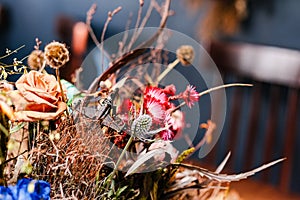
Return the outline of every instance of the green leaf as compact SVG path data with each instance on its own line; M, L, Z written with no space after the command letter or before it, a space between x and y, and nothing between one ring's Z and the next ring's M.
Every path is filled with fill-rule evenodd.
M17 125L10 128L10 133L14 133L18 131L24 127L25 126L25 122L24 122L17 124Z
M121 194L122 193L126 190L128 186L123 186L125 187L118 188L118 190L116 192L116 197L119 197Z

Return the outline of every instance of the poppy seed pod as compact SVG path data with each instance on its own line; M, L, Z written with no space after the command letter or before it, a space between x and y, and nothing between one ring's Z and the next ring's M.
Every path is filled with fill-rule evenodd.
M185 66L189 65L193 62L194 56L194 50L192 46L188 45L182 45L184 46L180 46L176 51L177 60L178 59L179 59L182 65Z
M45 58L48 65L53 68L59 68L66 64L69 60L69 52L65 44L63 44L55 41L50 43L45 47L44 53L45 51Z
M28 57L27 62L30 68L30 69L35 70L39 70L43 65L44 59L45 61L44 54L41 50L35 50L33 51L32 51L30 55Z

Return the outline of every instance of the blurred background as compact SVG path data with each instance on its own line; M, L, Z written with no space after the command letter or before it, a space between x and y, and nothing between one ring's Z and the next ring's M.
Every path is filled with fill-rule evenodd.
M234 82L254 83L254 88L237 88L228 90L228 106L225 124L221 137L213 151L202 162L214 166L221 162L228 151L232 150L232 157L227 168L229 172L238 172L248 170L258 166L262 163L283 157L287 157L283 164L277 165L255 176L254 179L274 186L284 193L300 193L300 128L299 117L300 49L300 0L185 0L183 1L172 1L171 8L174 12L167 22L167 27L185 34L202 43L210 54L222 73L225 83ZM107 12L113 10L120 5L124 9L114 16L109 26L105 38L125 30L127 20L131 14L132 19L136 19L139 7L138 1L113 0L109 1L59 0L44 1L28 0L0 0L0 55L4 55L7 48L12 50L24 45L26 46L15 55L20 59L28 55L33 49L37 37L42 41L44 45L54 40L65 41L72 50L72 41L73 28L76 22L81 21L85 22L87 12L93 3L97 3L98 7L91 23L97 36L100 36L107 16ZM146 26L156 27L159 25L160 17L155 11ZM89 37L85 52L80 52L82 56L95 46ZM70 72L62 70L62 75L71 81ZM149 3L145 1L144 15Z

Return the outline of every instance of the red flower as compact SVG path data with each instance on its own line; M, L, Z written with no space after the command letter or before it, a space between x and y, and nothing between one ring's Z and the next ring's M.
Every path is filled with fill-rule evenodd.
M163 91L162 89L155 87L148 86L150 87L146 87L144 93L144 107L146 111L146 113L150 115L153 118L154 122L160 123L165 117L168 109L172 107L171 103L168 101L168 97L167 96Z
M171 140L173 139L176 133L173 131L169 129L162 131L159 133L161 139L166 141Z

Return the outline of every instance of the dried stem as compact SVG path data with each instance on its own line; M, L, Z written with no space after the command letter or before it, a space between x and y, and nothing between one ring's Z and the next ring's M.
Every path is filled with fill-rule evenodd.
M215 91L223 88L234 87L238 86L247 87L251 87L254 85L250 84L234 83L232 84L227 84L215 87L204 91L200 93L199 92L199 97L200 97L213 91Z
M158 77L156 81L156 83L158 83L172 70L180 61L181 60L177 59L175 60L167 66L167 67Z
M133 134L132 134L123 150L117 161L117 163L116 163L112 173L110 174L108 180L107 178L108 184L110 181L110 186L112 190L113 188L112 179L113 179L118 169L118 167L120 163L128 149L132 142L134 137Z
M25 45L22 45L22 46L16 49L9 52L5 55L1 57L0 58L1 59L5 58L15 53L16 53L21 49L25 47Z
M103 72L104 70L104 55L103 46L105 34L109 23L112 21L112 17L120 11L123 8L119 6L119 7L112 11L113 12L109 11L108 14L108 16L104 25L101 37L101 43L100 47L101 55L101 66L102 64L101 68Z
M97 6L96 4L93 4L90 9L89 9L87 13L86 24L88 28L90 35L93 41L96 45L96 46L100 46L100 43L97 38L91 26L91 21L93 17L94 13L95 14Z
M168 19L169 13L170 4L171 0L166 0L164 7L160 24L158 31L148 40L141 44L135 49L129 52L122 55L121 57L111 64L107 70L94 80L94 81L90 86L88 90L90 94L96 91L97 91L100 82L106 80L109 76L128 63L132 60L143 54L147 49L144 48L148 47L151 44L159 37L162 32L164 27L165 27L167 19Z
M138 29L141 18L142 12L143 4L142 5L141 3L138 11L138 15L135 26L134 33L132 37L130 42L129 43L127 47L127 51L130 51L131 48L134 43L138 37L137 33L137 29Z
M125 51L125 44L127 40L128 36L128 32L130 25L132 21L132 13L130 13L129 18L126 25L124 35L121 42L119 42L119 49L117 55L120 56L123 52L124 49Z
M213 88L211 88L200 93L199 92L199 97L200 97L211 92L221 89L231 87L235 87L239 86L246 87L251 87L254 85L250 84L234 83L230 84L221 85ZM182 102L182 103L173 109L172 112L176 111L177 110L181 107L185 105L186 103L187 102Z
M56 68L56 73L57 81L58 81L61 92L63 102L67 103L67 98L66 100L62 85L60 78L59 69L60 68ZM66 109L66 112L68 116L69 114L68 109Z

